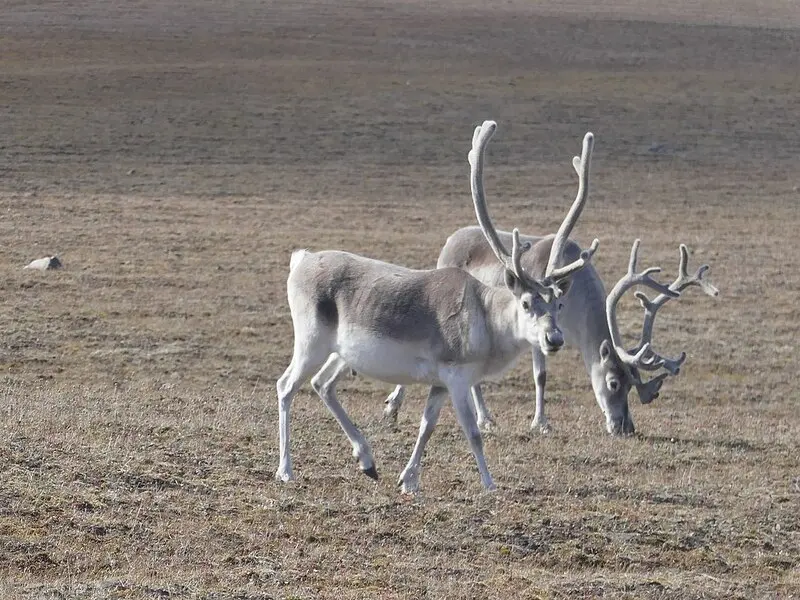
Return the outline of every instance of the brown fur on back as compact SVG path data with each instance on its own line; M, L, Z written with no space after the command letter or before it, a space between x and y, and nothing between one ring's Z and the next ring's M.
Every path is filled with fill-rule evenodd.
M400 341L423 342L436 348L444 356L461 356L469 345L469 325L476 311L484 312L480 297L483 286L463 269L451 268L428 270L414 270L340 251L324 251L316 253L307 252L292 271L289 280L290 293L314 306L321 321L330 328L355 327L373 332L378 336Z

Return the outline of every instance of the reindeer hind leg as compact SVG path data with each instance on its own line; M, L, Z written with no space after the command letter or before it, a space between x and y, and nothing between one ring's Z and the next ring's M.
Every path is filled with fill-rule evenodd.
M324 362L330 353L326 351L320 351L320 344L299 344L296 338L294 351L291 362L276 384L278 401L279 421L279 466L275 474L275 480L286 482L294 479L290 454L290 411L293 398L303 384Z
M373 479L378 480L378 475L371 449L362 433L352 421L347 413L338 400L336 393L336 383L344 374L350 371L348 364L336 354L332 354L324 365L312 379L312 386L323 402L336 419L353 447L353 455L358 462L363 473Z
M422 457L427 443L431 436L438 421L441 410L447 395L447 388L434 386L430 388L428 397L421 420L418 436L409 461L399 477L398 484L403 494L414 494L418 491Z
M385 418L392 423L396 424L398 416L398 413L402 405L405 394L405 386L401 385L397 385L395 389L391 393L384 402L386 405L383 412Z

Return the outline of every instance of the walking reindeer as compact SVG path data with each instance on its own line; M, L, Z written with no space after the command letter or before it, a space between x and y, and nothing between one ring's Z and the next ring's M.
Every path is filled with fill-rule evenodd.
M481 482L487 490L495 487L485 461L481 434L470 405L470 389L484 379L504 373L533 343L546 354L559 350L564 341L556 319L558 300L572 277L587 265L598 244L566 264L560 252L586 201L593 134L585 134L580 166L580 191L556 236L549 256L535 245L523 244L516 228L511 235L511 252L498 237L487 212L482 180L485 149L497 126L490 120L475 129L470 154L472 196L478 222L501 267L505 286L487 286L464 270L456 268L413 270L345 252L296 250L291 257L287 290L294 331L294 350L290 365L278 381L280 463L275 478L284 482L294 478L289 451L291 399L313 372L312 386L347 435L361 470L370 477L378 478L372 451L363 435L350 419L336 397L336 381L351 368L369 377L395 384L425 383L430 389L413 452L397 483L405 494L418 490L422 456L448 392L479 469ZM529 254L538 257L523 268L522 259Z
M718 290L704 278L709 265L702 265L692 277L688 273L688 248L680 244L679 276L668 288L648 277L650 273L659 272L660 268L651 268L638 275L634 273L639 243L636 239L632 249L629 271L614 287L607 297L601 280L593 265L589 264L574 274L569 291L561 298L562 306L558 316L567 344L578 348L590 378L596 400L605 416L607 432L614 434L633 434L635 429L628 406L628 393L635 386L641 402L645 405L657 398L664 379L670 375L677 375L685 358L685 354L674 360L665 359L652 350L652 329L657 310L688 287L697 285L709 296L718 296ZM465 270L488 286L503 286L504 272L492 258L493 250L480 229L473 226L460 229L447 239L438 259L438 268L457 267ZM660 294L652 302L641 292L635 292L645 310L642 339L631 352L625 349L617 323L616 304L626 291L637 284L655 289ZM523 269L533 269L539 251L560 254L566 262L577 259L583 251L574 241L563 239L557 240L552 236L520 236L520 242L534 245L535 251L522 256ZM544 408L544 396L546 380L545 351L534 342L532 349L536 405L531 429L548 432L550 427ZM494 423L486 406L479 386L475 386L472 394L479 427L489 429ZM385 415L395 421L406 389L399 384L386 400ZM642 381L641 371L662 371L648 381ZM498 232L501 243L508 244L512 233ZM573 165L581 176L581 159L574 156Z

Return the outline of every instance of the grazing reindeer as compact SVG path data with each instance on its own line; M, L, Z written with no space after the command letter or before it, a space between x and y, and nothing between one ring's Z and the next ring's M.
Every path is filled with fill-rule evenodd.
M568 265L559 267L563 259L555 251L548 261L535 264L526 272L520 262L531 246L521 243L518 230L513 230L511 253L499 239L487 213L482 178L485 149L497 126L489 120L475 130L469 160L471 167L471 189L478 222L502 268L506 287L488 287L460 268L413 270L344 252L299 250L292 253L287 289L294 330L294 350L291 363L278 382L280 461L275 478L284 482L293 479L289 450L289 414L292 397L313 372L312 387L335 417L351 443L362 472L377 479L374 457L366 440L338 402L335 389L337 379L351 368L369 377L396 384L423 383L431 386L415 447L398 483L406 494L418 490L421 459L448 393L477 463L484 488L495 489L484 456L481 434L470 405L470 389L482 380L505 372L532 343L547 353L557 351L564 342L556 320L556 301L572 276L587 264L593 252L584 252ZM580 213L584 200L593 137L589 132L583 142L580 193L558 232L553 248L560 248Z
M702 277L710 267L704 265L691 277L687 274L688 249L681 243L679 276L669 287L669 292L648 276L638 280L630 273L621 279L607 298L601 279L591 264L574 274L569 291L562 298L563 305L559 314L559 326L563 330L567 344L575 346L580 350L598 404L605 415L607 432L614 434L632 434L635 430L626 399L632 387L636 387L641 403L646 404L657 398L664 379L670 374L677 375L685 356L678 361L657 361L644 346L650 342L655 314L659 307L689 286L699 286L707 295L718 296L718 290ZM457 267L465 270L487 285L503 286L503 271L493 263L491 250L478 227L466 227L457 231L448 238L439 256L438 267ZM615 307L622 294L633 285L639 284L655 287L661 293L653 303L636 293L646 311L642 341L631 354L624 350L616 319ZM546 432L550 427L544 412L544 392L546 377L544 352L534 343L532 349L536 404L531 428ZM490 428L493 423L479 386L472 393L479 427ZM385 415L395 421L404 396L405 386L398 386L386 400ZM553 237L519 236L522 242L534 245L535 250L545 253L554 246ZM563 258L568 261L575 260L580 254L580 247L570 240L564 242ZM663 367L666 371L646 383L641 380L640 370L657 370ZM522 267L531 269L536 258L536 251L523 256ZM511 238L511 233L498 232L504 244ZM581 160L576 156L572 161L577 171ZM632 256L634 262L639 243L637 239Z

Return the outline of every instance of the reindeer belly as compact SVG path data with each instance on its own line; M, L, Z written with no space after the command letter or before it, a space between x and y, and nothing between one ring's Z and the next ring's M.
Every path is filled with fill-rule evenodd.
M425 344L379 337L371 332L357 332L350 330L346 336L340 336L335 351L346 361L348 365L360 374L392 384L406 385L416 383L423 383L431 385L441 384L438 374L438 363L432 355L430 346Z

